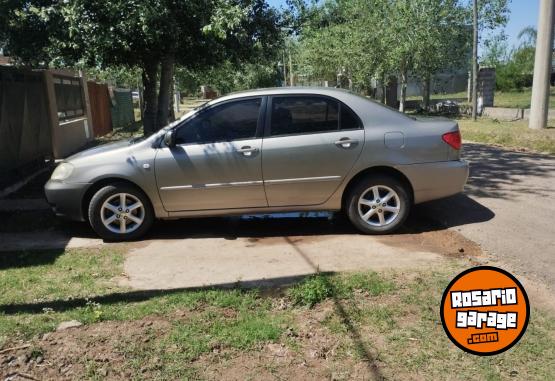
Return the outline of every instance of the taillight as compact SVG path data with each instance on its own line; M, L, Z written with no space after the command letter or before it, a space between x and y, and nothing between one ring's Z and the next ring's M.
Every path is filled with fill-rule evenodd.
M443 141L450 145L450 146L456 150L460 150L462 142L460 131L454 131L456 132L451 132L443 134L442 137Z

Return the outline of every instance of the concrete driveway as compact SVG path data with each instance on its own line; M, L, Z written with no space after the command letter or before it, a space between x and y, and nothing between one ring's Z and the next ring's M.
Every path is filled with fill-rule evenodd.
M285 216L278 217L220 218L185 220L160 223L155 227L150 240L139 243L130 251L124 266L126 277L120 284L138 289L159 289L208 286L213 285L223 286L241 284L251 286L272 286L290 283L297 278L318 272L333 272L355 270L413 269L444 264L451 258L459 258L464 255L476 257L481 255L479 247L458 234L433 225L419 226L414 218L399 235L376 237L360 235L342 218L310 217L292 218Z

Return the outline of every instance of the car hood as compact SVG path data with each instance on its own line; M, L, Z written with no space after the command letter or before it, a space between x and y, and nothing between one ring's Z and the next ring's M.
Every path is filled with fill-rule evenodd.
M68 161L75 159L79 159L90 156L117 150L124 147L128 147L131 143L133 139L127 139L119 141L102 145L85 150L73 155L66 159Z

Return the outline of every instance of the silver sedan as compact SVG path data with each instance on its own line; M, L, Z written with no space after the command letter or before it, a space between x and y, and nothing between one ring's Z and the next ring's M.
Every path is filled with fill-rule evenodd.
M468 176L468 164L460 159L461 137L457 123L449 120L415 119L360 96L345 91L327 88L275 88L236 93L212 101L146 139L123 141L83 151L63 161L55 170L45 187L46 197L57 214L74 220L88 221L99 236L110 241L136 239L147 231L155 218L159 219L298 211L344 211L357 229L366 234L390 234L404 223L413 204L449 196L462 191Z

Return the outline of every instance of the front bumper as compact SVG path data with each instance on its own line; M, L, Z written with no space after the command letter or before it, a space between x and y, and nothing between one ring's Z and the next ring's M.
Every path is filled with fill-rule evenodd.
M49 180L44 187L46 197L48 202L52 207L54 213L58 216L77 221L85 221L85 216L83 215L82 204L83 197L86 191L91 184L87 183L66 183L62 181L55 181Z
M399 166L398 169L406 175L413 187L415 204L446 197L462 192L469 176L469 165L467 161L463 160L454 160L450 161L405 165Z

